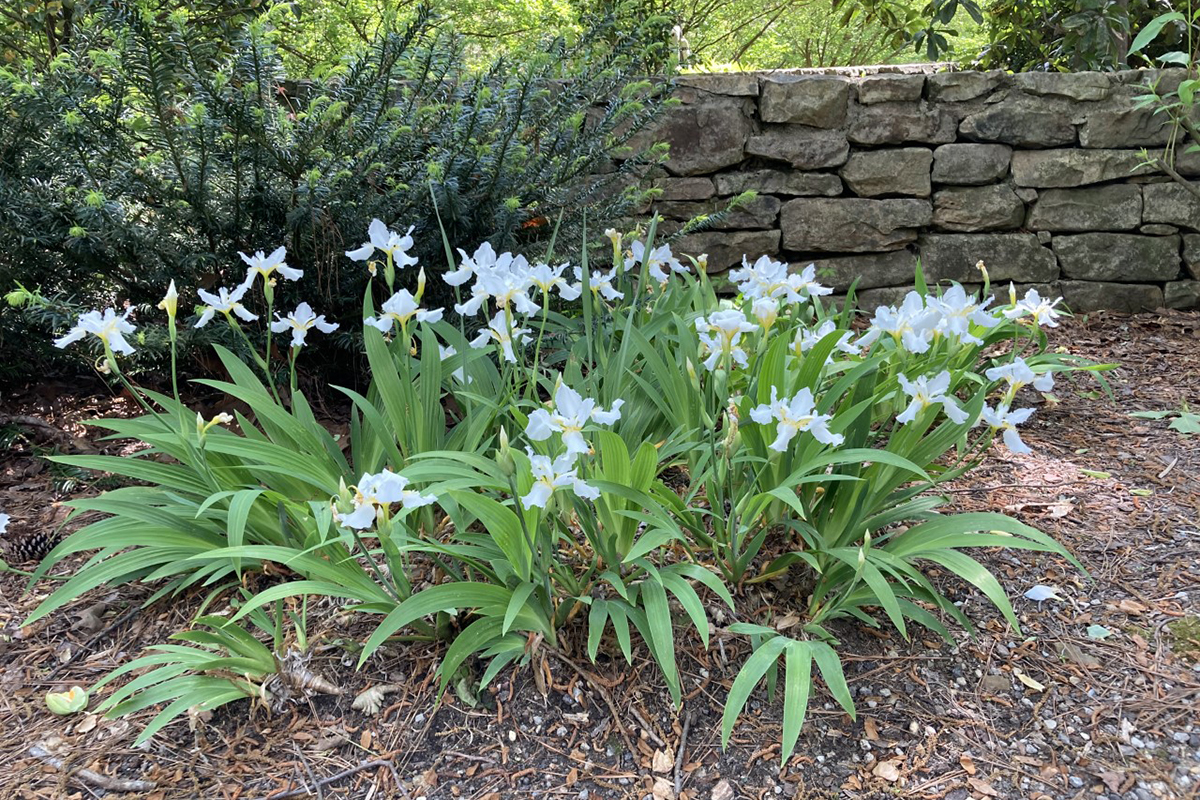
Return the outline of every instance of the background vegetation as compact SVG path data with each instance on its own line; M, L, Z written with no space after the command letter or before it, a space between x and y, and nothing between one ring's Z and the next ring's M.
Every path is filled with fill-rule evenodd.
M0 290L22 287L0 311L0 353L11 377L23 376L28 359L53 362L54 351L31 352L19 333L33 326L48 335L76 310L116 299L150 307L171 277L202 288L231 283L242 265L236 254L285 244L306 278L280 296L284 303L301 297L340 317L355 309L365 277L341 257L373 216L402 231L413 224L417 257L443 254L442 224L452 247L472 250L482 241L541 254L561 218L562 247L575 245L585 207L598 227L639 207L638 177L663 154L653 149L614 165L609 155L657 113L664 84L646 84L643 76L689 70L813 67L938 59L1007 70L1121 69L1129 65L1130 36L1171 6L1168 0L718 0L439 0L432 6L412 0L19 0L0 9ZM1188 32L1183 21L1172 21L1136 55L1137 66L1179 49ZM137 369L165 354L163 331L147 329ZM334 348L361 348L356 336L333 336Z

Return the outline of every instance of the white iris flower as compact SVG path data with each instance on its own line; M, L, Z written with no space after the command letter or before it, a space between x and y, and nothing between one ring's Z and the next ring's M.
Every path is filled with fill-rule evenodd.
M460 266L454 271L443 274L443 281L452 286L460 286L477 274L477 272L495 267L499 258L490 242L483 242L476 250L473 256L469 256L461 247L458 251L462 258Z
M1013 362L986 370L985 375L989 380L996 381L1004 380L1009 386L1008 392L1010 397L1026 385L1032 385L1038 390L1044 392L1052 392L1054 385L1054 379L1052 373L1046 372L1039 374L1034 372L1023 358L1018 357Z
M929 305L942 315L935 328L939 333L956 336L962 341L977 345L982 344L982 340L970 333L971 325L975 324L985 328L990 328L999 324L999 320L985 309L992 299L981 302L976 301L974 295L968 295L960 284L955 283L941 298L930 298Z
M956 400L949 393L951 378L950 372L945 370L932 378L920 376L911 382L904 374L897 376L901 387L911 401L907 408L895 418L902 424L906 424L916 419L917 415L932 405L940 404L948 418L956 424L963 424L969 416L961 409Z
M261 275L265 284L270 284L273 280L273 275L277 270L286 280L293 281L300 279L303 275L303 271L289 267L285 262L286 254L286 247L279 247L269 255L264 255L264 251L258 251L252 256L239 252L239 256L249 266L245 283L249 286L253 285L256 276Z
M364 473L354 489L353 511L344 514L334 508L334 519L345 527L360 530L368 529L374 525L381 510L393 503L400 503L403 508L410 509L429 505L437 501L436 496L422 494L416 491L407 489L409 480L385 468L381 473L373 474Z
M384 333L391 331L395 323L399 323L402 328L415 317L418 322L436 322L442 319L443 309L439 308L431 310L421 309L415 297L405 289L401 289L382 304L382 313L377 317L370 317L364 320L365 324L372 326Z
M0 535L5 534L10 520L10 516L5 513L0 513Z
M770 296L757 298L753 302L751 308L751 313L765 332L769 331L777 320L779 315L779 301L775 298Z
M511 326L511 319L505 310L501 309L490 320L487 328L481 330L478 334L469 344L474 348L483 348L492 340L501 346L504 359L511 364L517 362L513 346L514 342L521 343L528 342L531 338L531 329Z
M81 340L90 334L96 336L112 351L126 355L132 354L134 349L123 336L132 333L137 329L128 320L133 308L126 309L123 315L118 316L113 308L108 308L102 313L95 309L79 315L76 325L63 336L54 341L55 346L61 349L74 342Z
M553 410L537 409L529 415L526 433L533 441L543 441L556 432L560 434L569 454L589 453L590 448L581 433L589 422L610 426L620 419L620 409L625 401L617 400L607 411L597 405L594 399L584 399L579 393L560 382L555 390Z
M552 460L547 456L535 454L533 450L527 446L526 450L529 455L534 483L529 493L521 498L521 504L527 508L535 507L544 508L557 489L570 487L575 494L582 498L596 500L600 494L599 490L577 477L577 469L574 465L578 454L570 451Z
M816 267L812 263L799 274L792 273L788 264L776 261L763 254L752 266L743 258L742 267L729 273L730 280L737 283L739 291L747 298L756 299L765 297L784 298L790 303L798 303L809 297L832 294L832 289L820 285L815 279Z
M1005 446L1013 453L1027 454L1033 452L1021 439L1015 427L1027 421L1035 410L1030 408L1010 410L1007 404L1001 403L995 409L985 406L981 412L980 421L993 429L1002 431L1002 435Z
M745 368L748 364L747 354L739 345L742 334L758 330L759 326L749 322L740 310L725 310L715 312L706 317L700 317L695 322L698 338L708 354L703 364L710 371L715 369L724 356L728 356L739 366Z
M563 300L572 301L578 299L581 295L581 289L571 285L562 276L569 264L565 263L553 268L544 263L540 263L529 269L528 276L531 286L535 286L547 297L556 286Z
M195 326L197 328L203 327L212 319L216 312L220 312L226 315L235 314L245 321L252 321L257 320L258 316L250 312L242 305L241 300L250 286L248 282L242 284L231 290L222 286L215 295L203 289L198 289L198 294L205 303L201 316Z
M308 331L314 328L325 334L331 333L340 326L336 323L327 322L324 315L316 315L307 302L301 302L294 311L281 319L276 312L277 320L271 324L271 330L275 333L282 333L290 329L292 333L291 347L302 347L305 343L305 339Z
M365 243L359 248L345 253L348 258L355 261L367 261L377 250L391 257L395 267L401 269L419 263L416 258L408 255L408 251L415 245L411 234L416 226L410 226L408 230L403 234L392 231L380 219L373 219L368 228L369 241Z
M626 272L645 261L647 266L647 273L660 284L668 283L670 275L664 269L664 265L673 273L683 274L690 271L688 267L680 262L674 255L669 245L664 244L654 249L647 255L645 243L640 241L634 241L630 246L630 255L624 261L623 267Z
M802 389L790 399L779 399L777 387L772 386L771 403L760 405L751 410L750 415L754 422L764 425L777 422L777 438L768 447L778 452L785 452L791 440L802 431L807 431L819 442L833 446L840 445L844 440L844 436L830 432L828 425L832 416L817 414L812 393L807 387Z
M928 351L940 317L935 310L927 308L924 298L915 291L909 291L898 308L893 306L881 306L876 309L870 329L860 340L861 345L870 345L883 333L889 334L907 351L917 355Z
M615 268L606 273L595 271L590 271L589 278L589 287L594 294L598 294L607 300L612 301L624 298L624 293L615 289L613 284L616 279L617 272ZM583 283L583 270L579 267L574 267L573 271L576 281L570 289L582 295Z
M1010 296L1013 300L1011 309L1006 310L1002 313L1007 319L1012 320L1020 319L1026 316L1031 316L1035 325L1050 327L1058 327L1057 318L1062 314L1054 309L1064 299L1060 297L1052 301L1042 298L1037 290L1032 288L1027 291L1023 299L1018 302L1015 299L1015 287L1010 284Z

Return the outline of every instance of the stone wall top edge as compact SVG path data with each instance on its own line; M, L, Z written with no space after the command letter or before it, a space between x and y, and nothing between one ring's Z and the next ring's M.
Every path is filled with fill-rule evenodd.
M1149 69L1114 72L1083 71L1079 72L1011 73L994 70L966 70L953 63L940 63L824 68L808 68L712 73L687 73L676 76L676 84L721 94L723 86L739 86L750 81L769 82L774 80L789 83L811 78L844 80L850 83L858 83L865 79L880 76L909 75L943 75L951 73L961 76L976 74L1020 80L1020 75L1036 75L1039 81L1070 83L1078 82L1081 76L1100 76L1114 85L1143 84L1153 81L1158 76L1186 72L1181 69Z

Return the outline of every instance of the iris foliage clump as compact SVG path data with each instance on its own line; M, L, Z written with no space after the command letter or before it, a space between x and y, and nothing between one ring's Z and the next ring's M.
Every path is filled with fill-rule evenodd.
M1059 373L1099 367L1047 349L1043 326L1056 326L1057 304L1032 292L996 307L955 285L939 293L920 284L898 306L877 308L866 327L853 324L852 299L837 312L811 266L798 271L765 256L731 273L738 295L722 298L706 276L704 258L678 257L649 234L605 232L612 246L541 264L485 244L470 253L445 247L450 269L428 278L406 234L375 220L364 243L345 253L369 278L360 313L371 382L363 394L347 388L349 441L330 434L293 380L276 382L270 346L247 363L218 348L228 379L200 381L237 401L242 411L205 419L172 395L127 386L145 409L139 418L97 421L114 436L146 444L136 457L70 456L59 460L138 482L73 504L100 517L66 539L43 562L42 572L78 552L92 554L31 616L40 619L95 587L139 581L159 587L155 597L205 591L208 629L181 634L195 646L164 645L121 671L153 667L103 702L115 714L166 703L143 739L183 713L266 693L271 660L242 624L278 632L282 619L320 597L373 620L358 665L409 638L448 640L439 670L442 688L478 659L481 685L551 649L632 657L636 645L650 651L676 704L682 696L675 648L688 627L705 647L724 614L736 621L716 633L749 637L755 649L732 684L724 714L725 739L759 680L784 685L783 758L793 750L818 673L835 701L854 714L840 660L839 632L847 621L892 626L906 638L920 625L946 638L972 624L928 572L957 577L982 593L1017 628L1003 588L970 551L1000 547L1041 551L1076 562L1044 532L997 513L942 514L938 486L976 467L994 442L1023 453L1021 388L1050 389ZM198 324L227 324L240 337L257 325L288 339L289 371L311 343L338 325L308 306L274 310L276 280L302 280L303 268L279 252L249 256L245 281L200 295L206 306ZM135 320L111 310L85 314L56 344L89 347L119 381ZM804 588L775 611L800 618L784 630L748 622L742 598L750 585L789 574ZM450 324L426 296L433 282L450 287L459 324ZM173 285L162 304L174 339L179 296ZM261 320L241 302L260 291L270 312ZM241 579L248 570L273 575L252 593ZM210 611L233 599L223 623Z

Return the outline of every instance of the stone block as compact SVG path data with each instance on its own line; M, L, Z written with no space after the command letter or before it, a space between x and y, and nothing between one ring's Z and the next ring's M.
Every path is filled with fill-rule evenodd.
M759 80L757 75L753 73L713 73L707 74L693 73L677 75L674 79L675 85L697 89L717 95L747 97L759 96Z
M661 191L660 200L668 201L691 200L689 201L705 200L714 196L716 192L712 178L706 177L688 177L684 178L665 178L654 181L653 186Z
M1162 307L1164 301L1163 290L1155 285L1081 281L1073 281L1067 280L1060 283L1064 301L1069 310L1076 313L1087 313L1103 310L1112 310L1130 313L1154 310Z
M1152 236L1167 236L1174 235L1179 233L1179 229L1175 226L1164 224L1153 223L1142 225L1139 229L1139 233Z
M1181 280L1167 283L1164 288L1164 305L1168 308L1190 310L1200 308L1200 280Z
M888 102L914 102L921 99L925 84L925 75L921 74L910 75L898 74L881 74L863 78L857 87L858 102L864 105L871 105Z
M1030 101L1015 100L1010 98L965 118L959 128L961 135L970 140L1000 143L1029 148L1053 147L1076 144L1076 128L1070 120L1060 112L1047 109Z
M1012 159L1012 171L1014 182L1019 186L1043 188L1064 188L1125 179L1135 175L1146 175L1155 171L1141 166L1144 160L1138 150L1110 150L1052 149L1014 152Z
M911 148L853 152L839 173L850 190L860 197L872 197L882 195L901 195L928 197L931 191L930 172L934 154L927 148Z
M943 230L967 232L1016 229L1022 226L1025 216L1025 205L1007 184L983 186L953 187L942 189L934 194L933 226Z
M745 145L745 154L790 163L795 169L806 170L837 167L846 162L849 152L849 146L846 135L839 131L825 130L803 126L769 126L762 133L750 136Z
M1142 222L1142 187L1118 184L1109 186L1073 189L1050 189L1041 192L1029 215L1028 226L1031 230L1041 230L1057 232L1092 231L1119 231L1136 229Z
M1081 145L1085 148L1116 148L1161 146L1169 141L1170 129L1166 115L1155 115L1152 108L1139 108L1127 107L1114 109L1100 109L1088 113L1079 131Z
M1200 235L1196 234L1185 234L1183 237L1183 258L1184 264L1190 276L1194 279L1200 280Z
M788 170L762 169L758 170L723 173L714 176L717 192L723 195L735 195L750 190L766 194L800 196L836 196L841 194L843 187L841 179L835 174L818 172L804 172Z
M672 247L677 252L698 256L702 254L708 254L707 266L710 273L719 273L735 265L740 265L744 255L752 262L762 255L776 256L779 252L780 238L780 230L764 230L762 231L707 231L691 234L680 239Z
M706 174L740 163L745 157L745 145L752 128L750 116L754 106L753 100L729 97L701 97L693 91L692 101L667 109L659 120L633 137L628 146L634 153L658 141L670 144L670 155L664 166L673 174L686 176Z
M915 286L911 284L898 286L871 288L856 292L855 306L867 313L872 313L881 306L897 306L902 303L908 293L915 290Z
M724 218L711 222L712 228L718 230L762 229L775 227L781 203L779 199L770 195L757 195L731 211ZM666 219L687 220L703 215L712 215L726 209L730 198L717 198L703 202L673 201L656 202L655 206L658 212Z
M1139 282L1169 281L1178 278L1181 266L1180 251L1180 240L1178 236L1145 236L1133 234L1105 233L1087 233L1076 235L1062 235L1053 237L1052 246L1065 278L1096 281Z
M856 279L858 290L912 284L916 272L917 256L907 248L885 253L870 253L797 262L796 267L801 269L811 263L816 265L818 281L833 288L835 292L844 293Z
M946 110L929 103L906 103L891 102L856 107L850 117L847 134L848 138L856 144L872 146L915 143L938 144L953 142L956 137L956 118Z
M1145 223L1161 223L1170 224L1193 231L1200 231L1200 198L1178 183L1168 183L1148 185L1141 187L1144 194L1145 204L1143 219ZM1194 182L1190 185L1200 188L1200 182Z
M782 75L762 79L759 106L760 117L764 122L800 124L820 128L834 128L844 123L849 99L850 81L841 78L801 75Z
M1112 92L1112 85L1105 74L1094 72L1070 73L1044 72L1026 72L1014 75L1013 80L1017 88L1026 93L1038 96L1067 98L1076 101L1098 101L1106 99Z
M931 180L936 184L959 185L982 185L999 181L1007 177L1013 152L1011 147L1001 144L950 143L941 145L934 150L934 161Z
M908 199L891 199L877 200L853 198L839 199L805 199L791 200L783 205L780 221L784 248L792 251L841 253L878 252L898 249L915 240L918 229L931 223L932 209L928 200Z
M961 72L946 72L929 75L926 82L926 91L930 100L946 103L968 101L982 96L1001 86L1006 76L1002 71L981 72L977 71L963 71Z
M919 246L924 272L931 281L952 280L964 283L982 280L976 264L983 261L993 282L1044 283L1056 280L1060 273L1053 252L1039 243L1035 235L1023 233L1007 234L928 234L920 237Z

